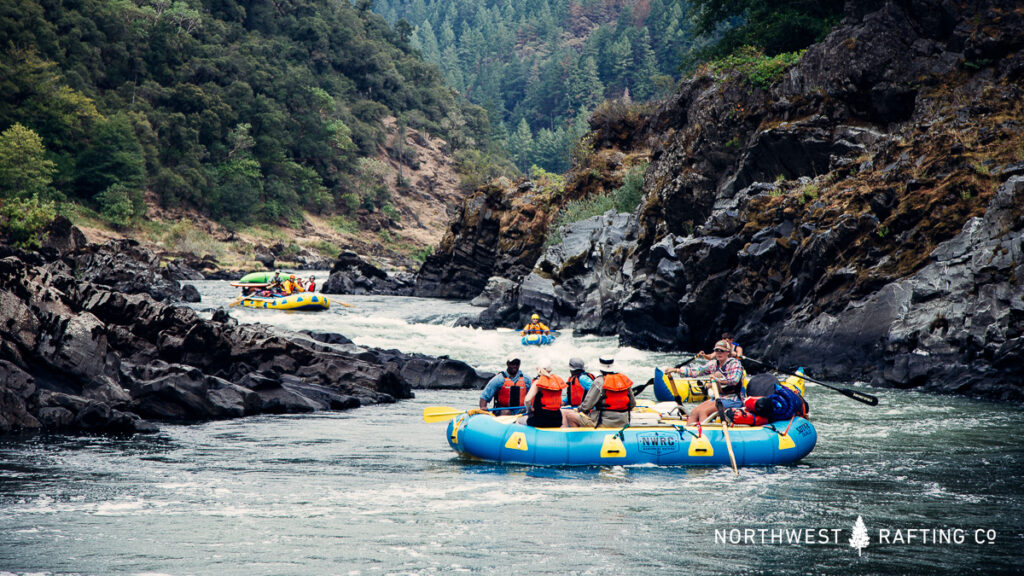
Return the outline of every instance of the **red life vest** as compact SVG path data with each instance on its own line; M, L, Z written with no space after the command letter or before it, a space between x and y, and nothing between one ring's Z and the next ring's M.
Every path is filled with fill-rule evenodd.
M622 411L629 411L629 392L633 384L631 380L623 374L616 373L604 374L603 391L603 399L601 405L601 409L605 410Z
M571 375L567 383L569 390L569 398L568 396L569 405L574 406L579 406L582 402L586 392L580 382L580 378L584 373L577 375ZM591 373L585 373L591 380L593 382L595 378Z
M505 377L504 382L497 395L496 403L496 407L501 407L522 406L522 402L525 397L526 391L525 377L520 370L517 379L513 381L505 371L501 371Z
M542 375L537 377L535 382L538 387L538 400L535 401L535 408L538 404L541 409L553 411L561 409L562 390L566 388L566 382L556 375L547 376Z
M306 289L306 291L310 292L314 292L316 287L316 285L314 281L310 281Z

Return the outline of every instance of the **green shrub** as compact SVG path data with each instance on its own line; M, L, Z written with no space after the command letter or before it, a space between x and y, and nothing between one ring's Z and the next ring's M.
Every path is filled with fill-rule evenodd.
M640 203L642 199L642 192L644 181L644 177L648 164L647 162L631 167L624 178L623 185L615 190L613 192L615 207L618 212L625 212L629 213L633 212Z
M782 53L771 57L767 56L759 49L749 46L743 46L735 52L717 60L712 61L707 64L709 71L718 74L726 74L734 71L738 73L752 85L767 90L791 66L799 62L806 50Z
M411 258L416 261L421 263L425 262L427 257L433 255L434 251L434 245L430 245L428 246L414 250L410 255Z
M591 217L603 214L609 210L616 209L614 194L599 194L587 198L571 201L563 205L556 220L549 228L545 241L545 247L560 243L562 239L562 231L565 226Z
M11 245L26 249L34 249L39 248L46 235L44 231L57 215L56 203L52 201L39 201L38 193L27 199L17 198L7 198L0 209L0 230Z

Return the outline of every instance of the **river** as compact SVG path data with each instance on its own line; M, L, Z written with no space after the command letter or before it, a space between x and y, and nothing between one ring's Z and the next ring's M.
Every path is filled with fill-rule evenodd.
M894 390L866 389L881 399L873 408L812 384L806 389L819 439L816 449L798 465L760 469L635 467L547 468L496 465L462 460L446 445L443 424L425 424L420 416L427 405L474 406L478 391L417 391L416 399L344 412L246 418L188 426L162 425L160 434L127 438L40 435L0 439L0 574L256 575L261 574L712 574L797 574L1020 573L1024 555L1024 413L1020 405ZM546 356L562 367L571 354L593 363L598 355L611 353L635 382L646 382L654 366L672 364L678 356L617 347L613 338L563 336L549 348L523 348L512 330L489 331L451 326L460 315L477 310L464 303L410 298L338 295L329 313L299 313L231 308L239 321L344 333L359 344L449 356L492 371L510 354L521 356L528 371ZM200 311L235 296L226 282L195 282L203 296ZM859 519L868 538L866 546L850 546Z

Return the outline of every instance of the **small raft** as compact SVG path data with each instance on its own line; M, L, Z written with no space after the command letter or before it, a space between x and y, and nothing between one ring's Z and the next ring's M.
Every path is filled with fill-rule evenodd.
M545 345L552 344L556 339L553 334L528 334L522 337L522 345Z
M297 310L310 311L327 310L331 306L328 298L321 294L310 292L304 292L280 297L260 297L252 296L242 298L241 305L245 307L281 310Z
M721 425L687 426L683 420L662 419L654 425L635 425L624 429L612 428L536 428L514 423L515 417L466 412L457 416L448 423L447 438L452 449L466 456L493 462L550 466L582 466L650 464L666 466L729 466L730 460ZM737 426L728 428L737 466L766 466L796 463L811 452L817 441L816 431L810 421L797 417L791 421L787 420L762 426Z

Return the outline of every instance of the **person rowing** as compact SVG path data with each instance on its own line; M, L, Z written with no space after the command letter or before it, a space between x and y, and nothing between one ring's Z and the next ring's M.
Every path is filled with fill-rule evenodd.
M538 314L534 313L531 317L531 322L526 325L521 332L521 335L525 336L531 334L539 334L546 335L550 333L550 329L546 325L541 322Z
M687 366L679 368L672 367L663 369L665 374L679 374L684 377L691 377L709 376L718 383L722 397L717 399L709 399L695 407L687 416L687 423L692 425L701 422L717 410L716 402L721 401L722 409L734 409L743 407L742 398L742 380L743 368L738 359L732 356L732 348L729 342L725 340L720 340L714 345L713 360L699 367ZM725 398L732 394L735 398Z

